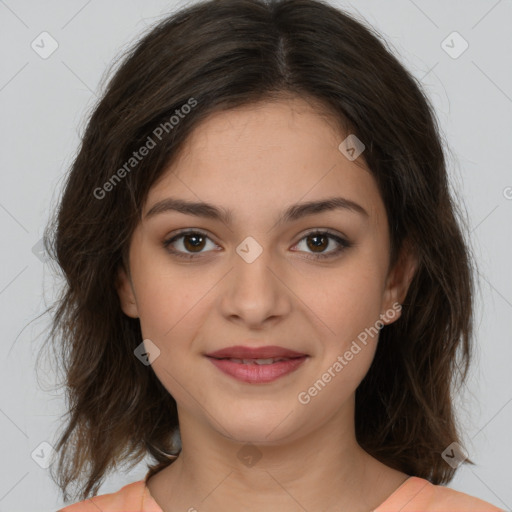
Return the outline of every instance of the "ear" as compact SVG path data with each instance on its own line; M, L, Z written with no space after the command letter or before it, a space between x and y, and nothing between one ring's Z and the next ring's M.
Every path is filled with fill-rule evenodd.
M121 308L126 315L133 318L138 318L138 310L131 280L128 276L122 264L118 271L116 283L116 287L120 301Z
M384 291L383 310L380 317L384 324L390 324L397 320L401 315L402 305L407 294L410 285L418 266L418 260L417 256L407 241L405 241L402 247L398 258L393 269L390 271L386 280L386 286Z

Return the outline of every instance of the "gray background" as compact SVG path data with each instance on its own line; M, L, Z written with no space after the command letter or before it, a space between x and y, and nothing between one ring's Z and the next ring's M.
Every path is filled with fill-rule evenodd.
M58 490L42 466L51 449L43 443L55 444L59 417L66 409L61 391L52 391L54 378L51 360L46 362L37 380L34 367L48 318L32 322L54 298L58 285L37 247L50 211L58 197L64 175L76 151L86 118L100 92L99 85L109 63L147 28L183 3L159 0L91 0L45 1L0 0L1 67L0 71L1 141L0 227L2 242L0 277L0 313L3 327L0 387L0 511L54 511L62 505ZM380 31L409 70L420 79L434 104L449 151L450 180L463 210L467 210L474 250L478 259L481 287L477 297L476 324L477 349L469 384L456 400L464 431L465 447L476 466L461 466L449 487L480 497L508 510L512 509L511 461L512 389L510 376L512 316L512 229L512 177L509 155L512 131L512 30L512 4L511 0L451 1L401 0L386 2L367 0L350 3L339 0L333 3L366 20ZM117 491L123 484L143 478L147 467L142 464L127 474L119 473L109 478L99 493ZM40 34L46 30L58 44L57 51L44 59L30 46L33 41L42 47ZM51 48L48 37L40 52ZM465 39L469 46L461 55Z

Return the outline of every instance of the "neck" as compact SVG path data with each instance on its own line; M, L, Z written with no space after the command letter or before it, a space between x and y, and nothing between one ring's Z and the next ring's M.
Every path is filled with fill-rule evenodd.
M323 423L322 428L304 435L297 433L283 440L274 435L272 443L254 440L250 443L233 440L182 412L180 419L182 450L177 460L147 481L149 490L164 512L172 510L239 511L242 503L244 511L289 512L309 510L366 512L376 507L400 485L407 476L382 464L365 452L356 442L353 421L342 421L343 418L354 418L353 413L341 409L335 416ZM354 404L345 404L348 408Z

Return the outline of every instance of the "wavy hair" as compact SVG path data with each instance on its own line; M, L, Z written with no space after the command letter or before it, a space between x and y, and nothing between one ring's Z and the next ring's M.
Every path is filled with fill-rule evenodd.
M391 242L391 264L397 263L401 249L408 247L417 256L418 264L398 320L382 329L374 361L356 391L355 425L357 441L364 450L388 466L438 484L450 482L456 472L440 455L451 442L462 442L452 403L456 384L465 382L471 356L474 286L473 259L464 235L465 224L450 191L442 139L433 109L419 82L406 70L374 29L322 0L208 0L178 10L156 24L126 51L89 117L80 146L69 171L58 208L45 233L45 246L64 276L64 289L55 304L49 339L54 341L65 377L67 416L56 448L59 458L50 471L67 501L71 484L78 486L75 498L85 499L97 493L107 473L123 463L138 464L148 453L155 464L148 466L152 474L171 463L180 450L176 435L179 430L176 403L149 366L143 366L133 353L142 340L139 321L123 314L116 288L116 273L126 262L127 250L149 189L175 159L194 128L214 112L289 96L306 99L348 133L354 133L365 145L364 160L376 180L386 208ZM133 161L134 155L150 138L157 143L143 158Z

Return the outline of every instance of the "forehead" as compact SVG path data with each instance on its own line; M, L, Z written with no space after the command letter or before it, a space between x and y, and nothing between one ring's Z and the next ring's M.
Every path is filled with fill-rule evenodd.
M383 216L384 208L375 180L361 158L351 161L337 148L347 136L336 123L308 102L296 97L278 101L260 103L214 113L199 124L189 137L180 155L151 188L145 208L146 213L154 203L170 196L216 204L246 217L270 210L281 209L282 205L315 200L326 197L341 196L360 204L374 217Z

